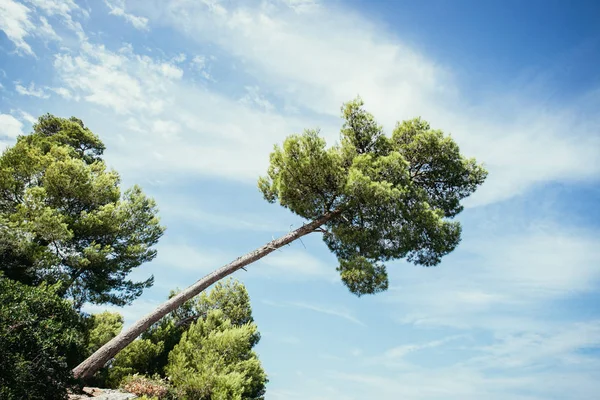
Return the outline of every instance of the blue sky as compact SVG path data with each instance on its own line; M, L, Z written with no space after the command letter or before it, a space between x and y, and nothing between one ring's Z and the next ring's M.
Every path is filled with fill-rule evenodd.
M266 203L256 188L256 178L265 171L272 145L305 128L320 127L331 144L338 138L340 105L360 94L369 109L389 132L396 121L420 115L436 127L452 133L464 153L482 160L491 172L487 182L469 201L461 217L464 233L460 247L436 268L419 268L400 261L389 265L390 291L359 299L350 294L335 274L335 260L316 234L281 250L234 276L246 283L263 339L257 349L270 378L267 400L290 399L591 399L600 389L600 309L599 181L600 171L600 76L597 67L600 56L599 5L594 1L451 1L203 0L116 0L77 2L70 0L0 0L0 140L4 147L29 130L34 118L46 112L80 118L107 143L106 161L121 173L125 187L137 182L158 201L167 233L158 246L158 259L134 272L141 278L154 273L156 284L131 306L121 309L128 323L154 307L175 287L184 287L220 265L301 224L301 220L280 207Z

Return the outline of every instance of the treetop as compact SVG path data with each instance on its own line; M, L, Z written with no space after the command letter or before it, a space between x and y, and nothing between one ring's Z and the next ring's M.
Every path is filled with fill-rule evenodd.
M281 146L276 145L270 156L270 164L266 176L260 178L258 184L266 200L272 203L277 202L301 217L313 220L326 215L331 216L322 229L324 241L339 260L338 270L342 280L352 292L360 296L386 290L389 285L384 262L404 258L417 265L434 266L440 263L442 257L454 250L460 241L462 225L452 219L464 209L460 201L473 193L484 181L487 175L485 168L474 159L463 157L455 141L440 130L433 130L425 120L417 118L396 124L391 137L385 135L382 128L363 107L363 101L358 98L342 106L343 123L339 142L328 148L317 130L306 130L302 133L289 136Z

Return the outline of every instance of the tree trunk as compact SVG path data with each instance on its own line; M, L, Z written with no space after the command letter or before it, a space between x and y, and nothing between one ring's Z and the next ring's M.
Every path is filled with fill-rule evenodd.
M301 237L315 231L338 213L334 211L325 214L319 218L281 237L276 239L220 268L207 275L175 296L162 304L153 311L136 322L130 328L113 338L75 368L73 369L73 373L76 378L88 378L92 376L120 351L133 341L152 325L190 299L199 294L209 286L240 269L262 258L281 247L290 243Z

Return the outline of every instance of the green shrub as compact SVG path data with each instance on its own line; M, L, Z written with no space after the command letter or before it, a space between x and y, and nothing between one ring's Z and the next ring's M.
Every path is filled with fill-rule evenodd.
M144 375L150 375L149 370L154 361L161 352L163 348L162 343L156 344L147 339L137 339L129 345L114 358L108 371L108 380L107 384L112 387L118 387L126 376L139 374Z
M169 385L157 376L153 378L135 374L127 376L122 380L121 388L128 392L144 398L157 399L166 399L170 398L171 392Z
M85 353L84 322L71 303L60 298L56 293L56 287L43 284L38 287L30 287L14 281L0 275L0 399L13 400L62 399L66 398L67 388L72 381L71 368L79 362Z
M183 334L181 341L169 354L169 362L166 371L172 385L183 393L185 398L203 400L256 400L264 398L266 375L256 354L252 349L257 329L255 323L249 323L238 326L233 325L230 320L226 318L221 310L213 310L208 313L206 319L200 319L190 326L189 330Z

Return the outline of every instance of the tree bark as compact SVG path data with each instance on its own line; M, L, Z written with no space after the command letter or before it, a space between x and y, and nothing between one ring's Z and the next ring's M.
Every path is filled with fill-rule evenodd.
M313 232L334 217L338 211L329 212L305 225L281 237L276 239L220 268L205 276L189 287L162 304L149 314L140 319L129 328L113 338L75 368L73 370L74 378L88 378L92 376L120 351L133 341L152 325L190 299L199 294L209 286L240 269L262 258L281 247L290 243L301 237Z

